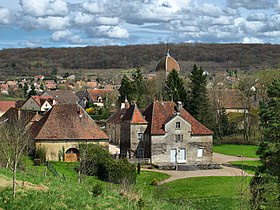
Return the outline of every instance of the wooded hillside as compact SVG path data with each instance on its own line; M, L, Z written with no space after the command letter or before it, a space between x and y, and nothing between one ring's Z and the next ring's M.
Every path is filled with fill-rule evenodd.
M93 69L126 69L140 67L145 71L153 71L159 59L166 54L166 44L155 44L153 45L108 46L100 47L68 48L46 48L24 49L4 49L0 51L0 77L5 78L12 76L32 76L39 73L46 75L50 75L53 69L57 69L60 75L68 71L73 72L85 71ZM182 70L190 71L194 63L209 71L220 71L225 69L251 71L264 69L278 67L280 62L280 45L258 44L171 44L169 47L171 56L178 60Z

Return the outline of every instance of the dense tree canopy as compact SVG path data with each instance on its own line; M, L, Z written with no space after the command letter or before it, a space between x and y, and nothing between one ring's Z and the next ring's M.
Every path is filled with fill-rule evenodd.
M269 209L275 209L280 208L280 80L274 80L268 89L268 95L269 99L267 103L262 105L260 114L262 131L263 137L262 141L257 152L260 156L261 161L262 165L259 167L257 172L251 183L252 199L252 205L254 209L259 209L265 206Z
M120 103L124 102L127 99L130 103L132 100L135 101L140 108L143 108L144 104L144 99L145 89L144 80L140 69L139 68L135 70L132 75L132 80L127 77L126 75L123 76L119 90L120 95L118 101Z

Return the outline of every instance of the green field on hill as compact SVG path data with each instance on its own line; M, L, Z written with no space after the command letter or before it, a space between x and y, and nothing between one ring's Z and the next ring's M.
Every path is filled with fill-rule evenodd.
M170 176L162 173L146 171L142 170L134 186L129 186L124 183L120 185L103 182L94 177L86 176L82 176L82 182L78 184L78 175L76 171L77 163L52 162L53 166L59 175L57 176L49 169L45 166L33 166L29 159L25 170L18 173L18 180L25 181L25 185L28 189L19 185L16 199L12 198L12 192L11 187L1 185L0 190L0 208L7 209L108 209L213 209L217 210L230 209L239 209L241 200L243 207L248 207L249 194L248 189L241 199L240 194L241 186L245 187L249 185L250 178L234 177L202 177L177 180L172 182L161 185L151 185ZM7 169L0 168L0 182L7 180L11 181L12 173ZM102 187L100 195L96 195L96 190Z

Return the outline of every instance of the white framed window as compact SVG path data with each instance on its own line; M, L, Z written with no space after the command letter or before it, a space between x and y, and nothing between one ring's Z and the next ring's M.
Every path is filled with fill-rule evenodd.
M178 142L183 142L183 135L181 134L175 134L175 141Z
M176 129L180 129L181 128L180 123L181 122L176 122L176 126L175 127Z
M144 158L144 149L142 148L138 148L137 151L137 157L140 158Z
M203 157L203 148L198 148L197 151L197 157L199 158Z
M140 141L144 141L144 133L138 133L138 140Z

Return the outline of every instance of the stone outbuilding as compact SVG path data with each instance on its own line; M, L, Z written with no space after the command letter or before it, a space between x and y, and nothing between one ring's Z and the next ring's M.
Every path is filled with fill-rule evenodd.
M43 116L41 120L36 123L34 123L31 129L35 143L36 149L41 148L46 148L46 156L47 160L53 160L55 161L63 159L68 162L77 161L79 156L79 144L100 144L109 150L109 138L104 131L99 128L99 127L86 112L85 110L81 108L78 104L67 104L59 105L59 104L55 106Z
M171 101L154 101L141 115L141 113L135 104L131 106L122 120L121 129L121 136L120 151L122 156L127 156L130 158L149 158L151 163L156 164L208 164L212 162L212 144L213 132L200 123L183 108L179 101L177 105Z

